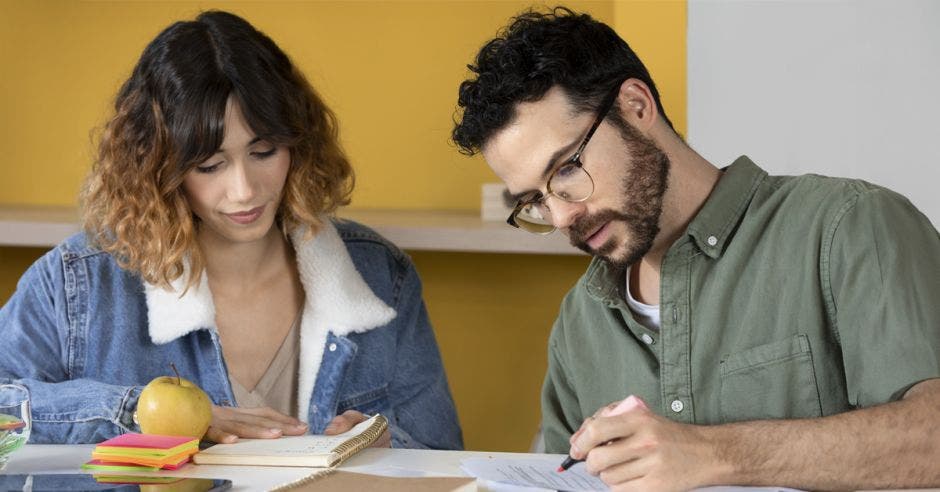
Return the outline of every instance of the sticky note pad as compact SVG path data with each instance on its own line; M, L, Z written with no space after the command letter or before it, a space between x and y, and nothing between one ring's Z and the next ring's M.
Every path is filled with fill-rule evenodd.
M80 468L88 470L113 471L156 471L161 468L154 466L135 465L130 463L104 461L95 459L85 463Z
M190 437L180 436L169 436L129 433L107 440L97 445L94 451L103 453L162 457L176 455L189 450L198 451L198 440Z

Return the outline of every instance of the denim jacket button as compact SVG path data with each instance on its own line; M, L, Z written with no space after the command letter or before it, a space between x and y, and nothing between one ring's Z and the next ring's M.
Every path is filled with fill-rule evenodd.
M328 348L330 352L334 352L337 348L337 346L335 343L331 343Z
M312 412L315 414L319 413L318 412L318 407L315 403L312 407Z

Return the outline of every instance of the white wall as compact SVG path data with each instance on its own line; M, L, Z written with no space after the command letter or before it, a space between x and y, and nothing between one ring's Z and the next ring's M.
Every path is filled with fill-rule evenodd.
M907 196L936 226L940 226L940 1L927 0L839 1L767 1L689 0L688 15L689 143L707 159L719 166L728 165L737 155L746 154L774 175L812 173L861 178L893 189Z

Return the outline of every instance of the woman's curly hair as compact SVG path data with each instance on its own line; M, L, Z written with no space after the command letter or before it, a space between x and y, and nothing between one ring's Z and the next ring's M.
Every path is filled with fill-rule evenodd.
M291 163L276 220L284 233L304 226L311 235L321 226L321 215L333 213L338 206L348 204L355 177L339 142L337 119L283 51L272 40L238 16L220 11L208 11L191 21L177 22L165 29L146 47L130 78L124 83L116 98L114 115L101 131L97 158L82 190L84 227L91 243L114 256L125 269L136 272L147 282L169 288L171 282L187 273L186 286L192 286L201 274L205 264L195 238L198 225L182 190L183 179L195 166L217 152L223 140L226 102L231 98L238 103L249 125L259 138L289 148Z
M577 111L595 111L601 100L616 84L630 78L641 80L650 88L659 112L668 125L672 127L661 104L659 94L647 69L629 46L613 29L585 14L579 14L563 7L556 7L547 12L528 11L516 16L506 28L481 48L474 63L467 67L476 76L461 82L458 92L458 106L464 110L455 122L452 138L463 154L472 155L479 151L491 136L511 121L516 103L540 100L548 90L557 85L564 90ZM620 112L611 110L608 118L617 119Z

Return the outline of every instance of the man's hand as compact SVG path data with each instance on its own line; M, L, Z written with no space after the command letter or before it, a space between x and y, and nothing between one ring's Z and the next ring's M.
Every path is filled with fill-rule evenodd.
M645 405L638 405L618 415L608 415L615 403L602 408L593 416L585 420L581 427L571 438L571 457L585 460L587 471L598 476L615 491L681 491L715 483L724 467L718 459L712 445L705 438L702 427L678 423L652 413Z
M233 443L240 437L249 438L276 438L286 435L304 435L307 431L307 424L290 416L282 414L275 410L268 407L252 408L223 407L212 405L212 421L204 439L219 443Z
M334 435L343 433L351 429L356 425L370 418L356 410L347 410L342 414L335 417L325 429L323 434L330 435ZM389 431L387 430L370 446L378 448L391 448L391 437Z

